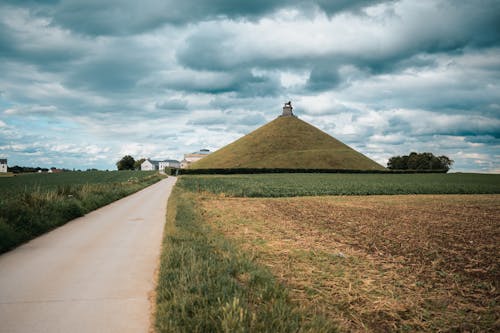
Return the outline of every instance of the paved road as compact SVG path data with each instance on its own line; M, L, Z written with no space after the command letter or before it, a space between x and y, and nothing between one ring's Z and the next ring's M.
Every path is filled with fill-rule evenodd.
M166 211L166 201L175 182L175 177L170 177L139 192L79 218L12 251L0 256L0 332L147 332L150 325L150 304L147 296L154 288L153 279L159 256Z

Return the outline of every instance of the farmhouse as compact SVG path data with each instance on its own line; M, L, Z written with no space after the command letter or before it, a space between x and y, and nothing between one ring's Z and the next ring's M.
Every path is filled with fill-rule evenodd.
M7 159L0 159L0 172L7 172Z
M209 155L210 154L210 150L206 149L199 150L199 151L187 154L184 154L184 159L181 161L180 166L182 168L188 168L192 163L196 162Z
M150 160L151 159L146 159L141 165L141 170L144 171L149 171L158 170L158 161Z
M181 163L179 162L180 161L167 159L167 160L158 161L147 159L141 164L141 170L144 171L164 170L166 167L179 168L180 168Z

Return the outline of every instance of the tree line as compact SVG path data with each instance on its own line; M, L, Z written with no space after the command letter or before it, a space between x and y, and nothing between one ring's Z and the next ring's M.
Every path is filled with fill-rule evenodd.
M412 152L408 155L398 156L391 157L388 161L387 168L391 170L441 170L448 171L454 162L453 160L446 156L436 156L433 154L428 152L420 153ZM140 170L141 164L146 160L143 158L136 160L130 155L124 155L116 164L118 170Z
M387 164L388 169L395 170L443 170L448 171L452 165L454 161L448 157L443 155L441 156L436 156L433 154L428 152L420 153L412 152L408 155L396 156L390 158Z
M136 160L130 155L124 155L116 164L118 170L140 170L141 168L141 164L145 161L145 157L138 160Z

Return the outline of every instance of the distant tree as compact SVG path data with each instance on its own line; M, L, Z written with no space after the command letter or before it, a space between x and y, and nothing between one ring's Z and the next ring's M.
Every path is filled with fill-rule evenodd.
M8 167L8 171L10 172L17 173L38 173L39 171L46 172L49 170L46 168L36 167L32 167L20 166L16 165L12 167Z
M392 157L388 160L387 167L392 170L443 170L448 171L453 163L454 161L446 156L436 156L431 153L427 152L421 153L412 152L408 155L400 156L396 156Z
M394 170L404 170L408 169L407 164L407 159L401 156L395 156L390 158L387 164L388 168Z
M438 157L439 161L441 162L441 166L447 171L449 170L454 162L453 160L452 160L448 157L444 155L442 155Z
M141 169L141 165L145 160L145 158L141 158L141 159L135 161L134 165L134 169L136 170L140 170Z
M116 163L117 169L120 170L134 170L134 165L135 161L133 157L129 155L125 155L121 160Z

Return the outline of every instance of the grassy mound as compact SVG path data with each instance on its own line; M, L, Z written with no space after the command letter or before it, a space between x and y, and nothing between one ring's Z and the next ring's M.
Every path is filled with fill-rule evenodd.
M281 168L304 169L339 169L362 170L385 170L382 166L319 129L295 117L280 117L195 163L190 168L195 169L226 168Z

